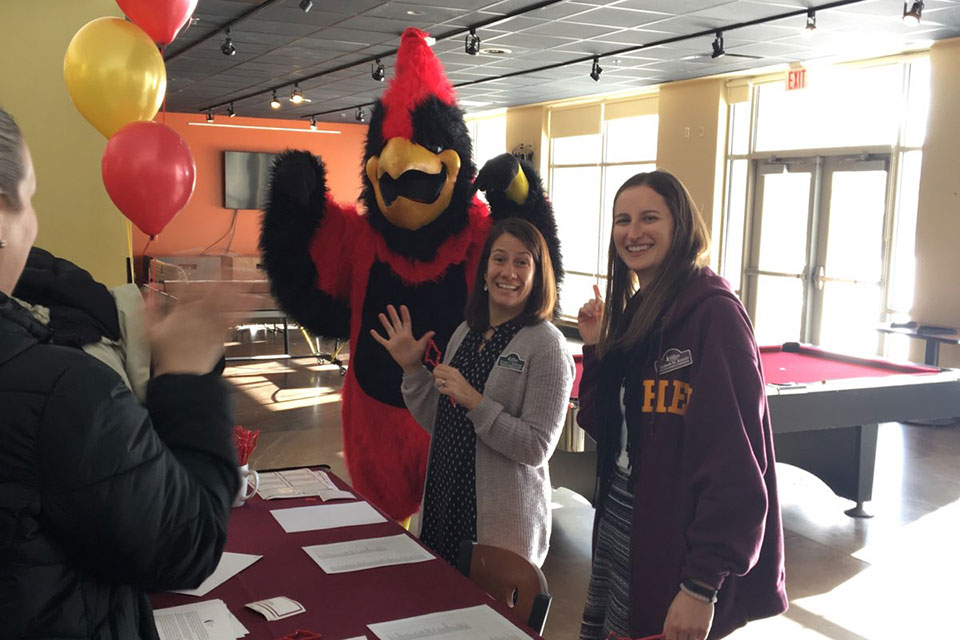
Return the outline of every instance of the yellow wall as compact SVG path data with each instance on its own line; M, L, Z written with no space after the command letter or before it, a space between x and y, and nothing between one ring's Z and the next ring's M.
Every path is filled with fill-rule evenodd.
M78 29L91 20L101 16L122 16L115 0L1 0L0 5L0 104L18 120L31 151L38 179L38 190L34 202L40 226L36 244L87 269L98 280L111 287L126 282L125 260L127 253L125 220L109 199L104 189L100 173L100 160L106 141L100 133L85 121L72 104L63 80L63 58L68 44Z
M960 146L960 81L960 38L936 42L931 49L931 106L923 158L919 196L916 241L917 268L913 318L922 323L960 327L960 248L960 170L958 166L958 150ZM960 367L960 348L943 345L941 349L941 366ZM921 345L916 345L914 359L922 352Z
M712 246L711 263L715 265L720 238L720 226L722 198L723 161L726 133L725 80L707 79L665 84L659 91L659 127L657 161L658 168L671 172L685 184L699 208L711 233Z
M543 178L545 181L548 166L547 159L542 153L547 150L547 144L544 137L546 124L545 117L546 111L543 106L535 106L509 109L506 114L506 130L505 149L510 150L521 144L532 145L534 152L534 166L538 167Z

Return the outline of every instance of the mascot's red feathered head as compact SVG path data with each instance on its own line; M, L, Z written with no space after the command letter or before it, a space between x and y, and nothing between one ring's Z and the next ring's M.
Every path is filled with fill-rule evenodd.
M442 65L426 42L427 33L410 27L403 33L394 68L395 74L383 96L373 107L365 149L362 195L371 223L384 237L390 249L405 256L425 261L431 260L442 241L466 227L472 177L475 172L469 135L451 85L444 73Z

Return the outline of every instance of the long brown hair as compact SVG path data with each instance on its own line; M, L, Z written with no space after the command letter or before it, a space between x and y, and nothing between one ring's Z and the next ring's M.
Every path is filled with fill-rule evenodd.
M525 220L517 218L507 218L498 222L491 228L481 254L472 290L466 305L465 318L468 325L472 330L483 331L489 327L489 296L484 287L488 264L493 244L500 236L507 234L516 237L533 256L534 266L534 277L531 291L523 311L512 320L523 325L532 325L552 318L557 300L556 281L551 259L544 237L536 227Z
M670 248L652 282L641 292L637 292L638 284L636 275L620 258L611 233L608 252L608 278L598 353L601 357L614 350L625 352L633 348L651 335L658 317L667 310L686 281L706 263L706 254L709 247L709 233L701 215L689 192L679 179L667 172L658 170L634 175L621 185L614 199L614 214L618 198L625 190L642 186L648 186L665 200L674 224ZM643 297L632 306L632 313L628 318L626 312L627 304L635 294Z

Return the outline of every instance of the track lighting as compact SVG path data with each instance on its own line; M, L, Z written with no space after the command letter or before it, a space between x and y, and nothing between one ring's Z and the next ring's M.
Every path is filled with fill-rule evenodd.
M316 116L311 116L310 125L309 129L314 130L318 129L317 128L317 123Z
M221 53L226 56L233 56L236 52L236 48L233 43L232 39L230 35L230 31L229 27L226 31L226 36L224 41L220 49Z
M313 5L313 0L300 0L299 7L304 13L308 13L312 9Z
M295 83L290 95L289 101L293 103L298 104L304 102L303 94L301 89L299 83Z
M227 115L232 118L236 116L236 112L235 111L233 102L230 102L227 108Z
M717 31L716 34L715 39L712 44L712 49L711 58L719 58L725 55L724 46L723 36L722 31Z
M365 114L362 107L358 107L356 111L355 118L357 122L364 123L365 121Z
M373 80L378 81L384 81L385 75L385 67L381 62L380 58L376 58L375 63L371 63L371 76Z
M914 26L918 25L920 21L924 4L922 0L916 0L911 3L905 2L902 17L903 21L909 25ZM910 8L908 10L908 4L910 4Z
M469 33L465 38L465 53L469 55L479 55L480 49L481 41L474 28L470 28Z
M805 34L810 34L817 29L816 19L816 13L814 9L808 9L807 13L805 29Z
M206 122L210 123L214 122L214 117L212 109L208 109L207 111L206 118Z
M599 63L599 57L596 55L593 59L592 68L590 73L590 77L596 82L598 82L603 71Z
M270 107L276 110L281 108L281 104L278 98L277 91L273 89L272 95L272 99L270 102Z

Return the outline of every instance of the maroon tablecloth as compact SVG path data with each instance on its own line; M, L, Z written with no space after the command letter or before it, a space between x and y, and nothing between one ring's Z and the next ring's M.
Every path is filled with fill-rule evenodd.
M323 504L318 498L290 499L265 501L256 496L243 506L232 510L225 551L263 555L261 559L201 598L171 593L152 594L150 599L155 609L220 598L250 632L244 640L274 640L301 628L322 634L325 640L337 640L359 636L376 637L366 628L367 624L488 603L507 618L509 610L485 593L443 560L436 559L425 562L328 575L301 548L306 546L397 534L405 530L389 518L384 523L288 534L269 512L278 509ZM247 603L277 596L286 596L301 603L307 612L280 621L268 622L259 614L243 606ZM337 484L352 491L342 480L330 474ZM535 639L540 637L524 626L522 630Z

